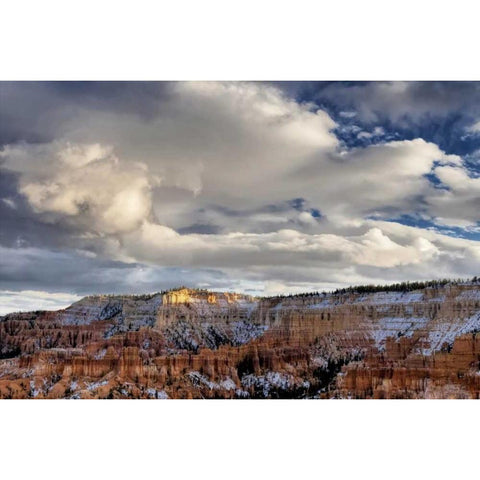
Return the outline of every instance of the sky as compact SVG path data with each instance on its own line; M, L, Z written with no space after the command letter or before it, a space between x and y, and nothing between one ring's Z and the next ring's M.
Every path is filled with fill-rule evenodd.
M268 295L332 289L349 285L464 277L480 275L480 82L0 82L0 312L63 307L89 293L149 293L181 285Z

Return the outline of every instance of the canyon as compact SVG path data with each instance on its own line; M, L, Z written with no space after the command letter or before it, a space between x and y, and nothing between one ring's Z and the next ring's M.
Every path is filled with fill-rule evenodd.
M229 399L404 399L455 398L476 399L480 397L480 282L473 281L429 282L417 287L409 284L395 288L351 288L338 291L262 298L242 294L183 288L147 295L90 295L61 311L16 312L0 317L0 398L65 399L109 398L194 399L210 398Z

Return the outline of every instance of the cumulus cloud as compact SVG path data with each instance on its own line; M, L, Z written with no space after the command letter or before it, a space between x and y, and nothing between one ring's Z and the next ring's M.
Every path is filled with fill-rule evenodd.
M307 234L294 230L281 230L277 232L262 234L233 233L221 235L202 235L198 234L180 235L168 227L145 223L139 231L133 233L121 243L121 255L145 262L166 265L182 265L202 267L231 268L236 269L262 266L270 268L283 267L292 271L298 268L316 269L318 282L323 283L328 280L328 268L335 268L339 271L364 266L380 269L438 261L441 256L458 255L459 247L463 249L465 255L474 253L478 247L476 242L456 238L452 244L444 240L444 236L419 229L406 235L393 230L392 238L387 234L389 222L372 222L370 228L362 235L343 236L331 234ZM410 229L401 225L400 229Z
M452 155L446 155L434 144L418 139L409 141L395 141L346 151L319 165L311 165L300 172L298 188L302 185L304 190L310 193L309 198L320 207L327 217L335 218L337 221L362 218L369 215L399 215L425 208L421 203L422 197L431 193L434 187L426 176L430 173L436 164L458 165L460 161L459 157Z
M360 131L362 132L358 133L357 138L363 138L370 139L384 136L385 135L385 131L383 127L378 126L374 128L372 132Z
M470 176L469 172L460 165L444 165L434 169L435 174L445 188L439 189L429 195L427 200L430 206L429 210L436 219L437 223L452 226L463 227L474 226L480 221L480 178Z
M279 89L259 84L200 82L175 83L169 87L168 98L163 100L161 114L148 123L135 116L104 112L87 112L66 123L69 141L95 143L101 139L103 144L114 145L116 154L124 161L141 162L148 166L151 173L162 178L163 186L184 191L184 196L194 199L198 206L213 202L234 208L240 204L254 206L263 201L282 201L292 197L293 188L283 181L290 171L310 162L312 157L335 149L338 143L333 131L335 124L328 114L308 104L301 104L287 97ZM156 214L162 219L164 208L155 205Z
M21 174L19 192L24 195L33 209L40 214L45 214L46 221L64 219L101 233L117 233L129 231L139 226L151 212L151 187L158 183L159 179L148 175L144 165L137 163L121 163L113 153L113 148L96 144L75 144L55 142L47 146L9 146L0 153L0 158L5 159L4 167L10 170Z

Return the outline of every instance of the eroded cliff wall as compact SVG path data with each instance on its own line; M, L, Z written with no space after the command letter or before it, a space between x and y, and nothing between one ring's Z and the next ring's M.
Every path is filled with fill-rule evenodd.
M452 284L407 292L344 293L295 296L284 298L257 299L244 295L190 290L186 289L148 296L101 296L87 297L63 311L11 314L0 319L0 397L5 398L479 398L480 391L480 285L472 283Z

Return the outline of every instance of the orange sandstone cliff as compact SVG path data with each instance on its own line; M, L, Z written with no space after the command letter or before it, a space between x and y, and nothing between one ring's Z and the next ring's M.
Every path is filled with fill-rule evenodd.
M136 296L89 296L62 311L17 313L0 317L0 398L349 398L480 398L480 284L473 282L459 283L435 284L413 291L376 291L361 293L351 289L341 292L260 299L240 294L181 289L159 294Z

